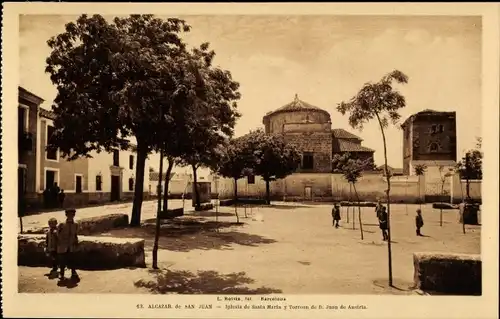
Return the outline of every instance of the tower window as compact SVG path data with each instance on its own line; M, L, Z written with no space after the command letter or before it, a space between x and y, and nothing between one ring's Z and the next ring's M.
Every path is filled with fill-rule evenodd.
M302 165L302 169L313 169L314 167L314 158L312 153L305 153L303 154Z
M431 143L429 147L430 152L436 152L440 149L439 148L437 143Z

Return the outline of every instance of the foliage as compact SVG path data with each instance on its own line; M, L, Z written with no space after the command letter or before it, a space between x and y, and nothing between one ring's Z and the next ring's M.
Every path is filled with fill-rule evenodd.
M254 157L252 157L253 153L251 152L248 144L244 138L238 138L236 139L231 139L222 154L217 171L220 175L226 177L235 179L239 179L243 177L249 173L254 165Z
M427 165L425 164L418 164L414 166L414 170L416 175L419 176L423 176L425 172L427 169Z
M393 82L404 84L408 83L408 77L400 71L396 70L384 76L378 83L365 83L361 90L348 102L342 102L337 106L337 110L343 115L349 112L349 124L354 128L362 129L364 124L376 118L379 119L380 123L383 128L387 127L390 121L395 125L401 116L397 111L406 106L405 97L393 88Z
M348 102L342 102L338 104L337 109L342 115L349 114L349 124L354 128L362 129L364 124L374 119L378 121L382 136L384 148L384 157L387 187L386 191L387 199L388 227L388 234L389 238L388 243L389 277L389 285L392 286L392 261L390 229L390 191L391 187L390 180L390 175L388 171L387 154L387 144L384 129L387 128L391 121L395 125L400 118L399 110L406 106L406 102L404 96L393 87L393 84L407 84L408 78L402 71L394 70L375 83L365 83L359 92Z
M364 160L359 159L352 154L347 152L342 154L335 154L332 159L332 171L335 173L343 173L343 167L350 161L356 164L362 171L373 170L375 167L373 160L371 157Z
M482 138L477 138L476 148L467 151L465 156L457 163L456 170L460 175L462 179L475 180L482 180L482 164L483 154L481 150L482 142ZM467 170L467 162L466 158L467 154L469 159L469 170Z
M257 130L251 132L243 137L252 153L254 166L253 167L254 173L261 176L266 182L283 178L291 174L299 167L301 160L300 154L296 147L287 143L282 135L278 134L266 134L261 130Z

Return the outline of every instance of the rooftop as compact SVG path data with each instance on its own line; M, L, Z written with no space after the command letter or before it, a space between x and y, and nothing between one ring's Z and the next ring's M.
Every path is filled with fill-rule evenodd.
M334 148L334 152L374 152L374 150L356 143L349 141L350 140L339 139L337 142L338 148L336 147Z
M332 129L332 133L334 138L343 139L355 139L359 141L361 141L363 140L359 137L343 129L339 128L337 129Z
M299 99L297 94L296 93L294 100L291 102L273 111L269 112L264 116L267 117L268 115L284 112L309 111L323 112L329 115L330 114L326 111L318 107Z
M51 111L47 110L43 108L41 108L40 107L39 112L40 117L48 118L49 119L54 120L55 118L55 114Z
M412 122L416 117L424 115L445 115L447 116L454 115L457 113L453 111L438 111L430 109L425 109L412 115L407 118L401 125L401 127L404 127L408 122Z

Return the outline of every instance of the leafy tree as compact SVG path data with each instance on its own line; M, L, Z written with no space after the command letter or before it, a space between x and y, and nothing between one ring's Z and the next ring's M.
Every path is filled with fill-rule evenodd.
M357 181L362 175L363 170L369 165L369 162L351 158L350 153L346 153L342 155L336 154L333 158L332 162L333 166L333 171L337 173L342 173L344 177L352 186L357 200L358 212L358 218L360 227L361 237L362 241L364 239L363 232L361 215L360 202L359 196L357 192L356 185ZM353 217L353 229L355 228L354 215ZM353 216L354 214L354 208L353 210Z
M424 175L427 169L427 165L423 164L418 164L414 166L415 175L419 176L418 177L419 186L418 189L418 197L420 209L421 209L422 202L421 197L420 189L421 177L422 176Z
M157 132L164 120L158 116L160 108L171 104L170 98L179 89L179 83L172 77L171 70L176 68L177 57L184 53L185 46L179 36L179 32L187 32L191 28L182 20L174 18L162 20L150 15L132 15L126 18L116 18L111 23L99 15L88 16L83 14L74 22L66 24L65 32L53 37L47 42L52 51L47 59L46 70L58 91L53 108L55 115L55 134L49 148L59 148L63 156L71 160L84 156L89 157L90 152L111 151L118 148L125 149L130 146L128 138L134 137L137 143L137 152L136 179L131 221L131 226L140 226L146 158L157 142Z
M253 170L256 175L260 175L266 183L266 202L270 205L270 181L272 181L283 178L293 173L299 167L301 159L300 154L295 146L287 143L282 135L278 134L267 134L259 129L244 136L252 152L254 164Z
M362 129L364 124L371 120L376 119L379 125L381 131L384 148L384 157L387 185L386 193L387 197L388 233L388 254L389 276L389 286L393 285L392 270L391 235L390 224L390 192L391 186L390 179L390 175L387 168L387 146L384 128L385 130L391 121L395 125L400 118L399 110L406 107L405 97L393 87L393 83L400 84L407 84L408 78L402 71L394 70L375 83L366 83L356 95L349 102L341 102L336 108L342 115L349 114L349 123L354 128Z
M477 180L482 180L482 164L483 154L481 150L482 143L482 139L478 137L477 140L476 148L467 151L465 156L457 163L456 169L459 173L462 179ZM467 156L468 158L468 169L467 169Z
M252 154L246 141L244 138L239 138L230 140L221 158L218 168L218 173L222 176L234 179L235 184L234 193L234 197L235 203L238 199L238 194L237 181L249 173L254 164Z

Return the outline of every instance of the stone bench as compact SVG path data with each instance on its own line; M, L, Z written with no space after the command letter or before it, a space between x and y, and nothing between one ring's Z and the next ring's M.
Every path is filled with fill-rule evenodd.
M363 207L376 207L377 203L373 202L359 202L359 205L357 202L353 201L349 202L350 201L341 201L340 204L340 206L345 207L358 207L356 206Z
M182 208L179 208L175 209L169 209L166 211L160 211L159 214L159 218L162 220L168 219L172 219L176 217L180 217L184 215L184 209Z
M79 236L79 244L77 252L75 254L75 262L78 269L93 270L116 269L130 267L145 267L145 262L144 239L134 238L93 237L88 236ZM45 235L33 234L22 234L18 236L18 266L49 267L50 261L44 252L45 244Z
M199 207L195 207L195 211L205 211L212 210L214 207L215 206L211 203L203 203L202 205L201 203Z
M482 287L482 265L480 255L474 254L431 253L420 252L413 255L414 265L414 280L415 288L419 289L425 292L455 295L481 295Z
M76 221L79 226L79 235L83 235L88 236L88 235L104 233L113 229L125 227L129 226L129 219L128 214L109 214L107 215L99 216L77 220ZM30 229L25 232L27 234L45 234L49 228L47 227L40 228ZM65 220L63 219L58 222L62 222Z
M447 210L454 209L458 209L458 206L453 204L448 203L444 203L440 202L442 203L433 203L432 206L435 209L442 209Z

